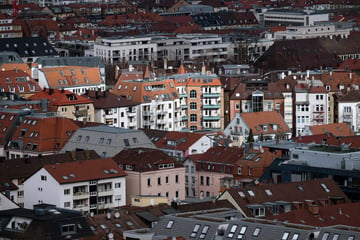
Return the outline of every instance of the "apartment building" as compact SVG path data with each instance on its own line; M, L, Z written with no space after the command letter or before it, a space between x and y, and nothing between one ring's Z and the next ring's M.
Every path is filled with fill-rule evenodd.
M126 203L131 204L131 198L134 197L143 195L148 196L154 195L166 197L168 205L173 200L185 200L185 185L184 181L185 177L185 170L184 166L173 158L162 151L157 149L139 148L134 148L122 151L113 157L116 162L127 174L127 198Z
M135 129L139 128L138 120L139 118L139 104L135 102L126 99L126 98L119 96L107 91L87 91L84 95L93 101L95 112L94 114L95 118L95 122L103 123L111 126L124 128Z
M259 15L259 21L262 25L267 26L309 26L314 25L318 22L329 21L329 13L325 13L310 11L300 11L282 10L284 11L278 10L269 10Z
M13 21L13 17L10 15L5 14L1 13L0 16L0 38L20 38L23 36L22 29L22 28L20 24L15 24Z
M229 137L232 141L232 146L240 146L249 140L250 132L251 131L253 135L254 141L260 141L277 140L281 139L286 140L290 139L291 135L291 131L282 117L277 111L266 111L264 112L252 112L237 114L235 118L231 121L224 131L224 134Z
M295 26L287 27L285 31L278 31L274 33L275 40L284 39L297 39L312 38L316 38L327 37L331 39L338 36L342 38L347 38L350 34L353 28L351 24L345 25L336 24L328 22L329 23L319 23L314 25L308 26Z
M94 49L86 52L85 54L90 56L91 55L100 57L104 62L114 64L121 64L129 61L150 60L148 61L163 60L171 61L180 60L184 60L184 63L191 63L195 60L199 61L222 62L226 60L228 52L229 44L224 42L220 35L212 34L180 34L182 35L166 36L138 36L115 38L102 38L95 42Z
M357 134L360 132L360 97L359 90L353 90L346 93L342 93L340 92L334 95L335 105L334 110L335 116L334 116L337 121L338 122L342 122L347 123L350 128Z
M88 160L45 165L24 181L25 208L31 208L33 205L45 203L55 205L59 207L77 210L87 213L91 212L98 213L102 213L112 208L125 205L126 189L125 172L110 158L104 158L100 159Z
M63 89L71 91L77 94L84 94L88 90L105 90L105 81L102 79L99 67L72 66L62 66L60 67L52 67L42 68L38 70L38 81L41 88L46 88Z
M27 157L43 155L49 155L58 153L65 144L79 127L73 120L63 117L55 116L51 114L33 113L33 114L25 116L14 131L5 150L7 159Z
M180 73L175 75L169 76L169 78L173 80L180 98L181 116L182 116L181 123L182 130L190 131L205 130L224 130L224 91L220 80L214 75L210 75L203 73Z
M95 118L94 107L92 100L80 95L74 93L68 90L52 89L46 89L46 88L42 90L28 98L31 100L36 100L43 101L43 107L42 111L47 112L55 112L59 116L60 116L75 120L84 121L94 122Z
M99 57L104 63L119 64L124 63L129 61L148 60L153 60L157 59L157 45L151 41L151 37L145 36L137 36L133 37L106 38L99 39L95 42L93 50L84 53L91 56L91 55Z
M327 124L329 123L329 104L328 93L322 82L318 80L298 80L295 88L294 99L294 104L295 108L293 112L293 121L294 119L293 131L296 136L298 136L305 130L305 126L309 126Z
M144 75L140 74L139 79L129 80L119 80L115 85L112 91L115 94L124 97L129 100L139 103L139 108L140 112L138 122L140 128L176 131L181 130L181 112L179 96L176 89L175 84L172 79L158 79L150 77L150 73L148 70ZM128 73L122 73L125 75Z

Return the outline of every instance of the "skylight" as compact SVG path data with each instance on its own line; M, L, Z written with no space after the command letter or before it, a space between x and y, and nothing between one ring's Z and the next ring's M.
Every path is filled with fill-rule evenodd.
M330 192L330 191L327 186L323 183L320 184L321 186L325 191L326 192Z
M250 196L253 197L255 196L255 193L251 190L249 190L247 191Z
M270 189L265 189L265 191L268 196L272 196L272 193Z
M169 220L169 221L166 227L167 229L171 229L174 223L174 221L173 220Z
M258 236L261 230L260 228L255 228L254 233L253 231L253 236Z
M244 193L243 192L239 192L237 193L241 196L239 197L245 198L246 197Z

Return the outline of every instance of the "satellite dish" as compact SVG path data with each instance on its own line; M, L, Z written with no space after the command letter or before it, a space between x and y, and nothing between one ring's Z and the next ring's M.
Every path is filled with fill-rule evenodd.
M112 240L114 236L113 233L110 232L108 235L108 239Z
M114 214L115 218L119 218L120 217L120 213L119 212L115 212Z

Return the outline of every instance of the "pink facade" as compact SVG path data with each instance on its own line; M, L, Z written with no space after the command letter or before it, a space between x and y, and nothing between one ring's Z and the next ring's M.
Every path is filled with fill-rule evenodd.
M221 190L221 179L225 177L228 177L233 178L233 175L228 173L224 173L211 171L197 171L196 174L197 174L196 191L196 196L199 196L200 198L205 197L214 197L218 196Z
M160 169L156 171L137 172L133 171L126 171L127 175L126 180L126 186L127 192L126 203L129 204L131 203L131 197L138 195L155 195L164 196L168 198L169 203L176 198L178 200L185 200L185 168L181 167L182 168L176 168Z

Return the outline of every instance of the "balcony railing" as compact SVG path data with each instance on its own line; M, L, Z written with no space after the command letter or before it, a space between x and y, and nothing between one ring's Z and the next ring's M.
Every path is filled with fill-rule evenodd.
M90 195L89 192L75 192L73 195L73 199L85 199L89 198Z
M211 104L204 104L203 107L203 109L219 109L220 107L220 105L219 104L215 104L209 105Z

